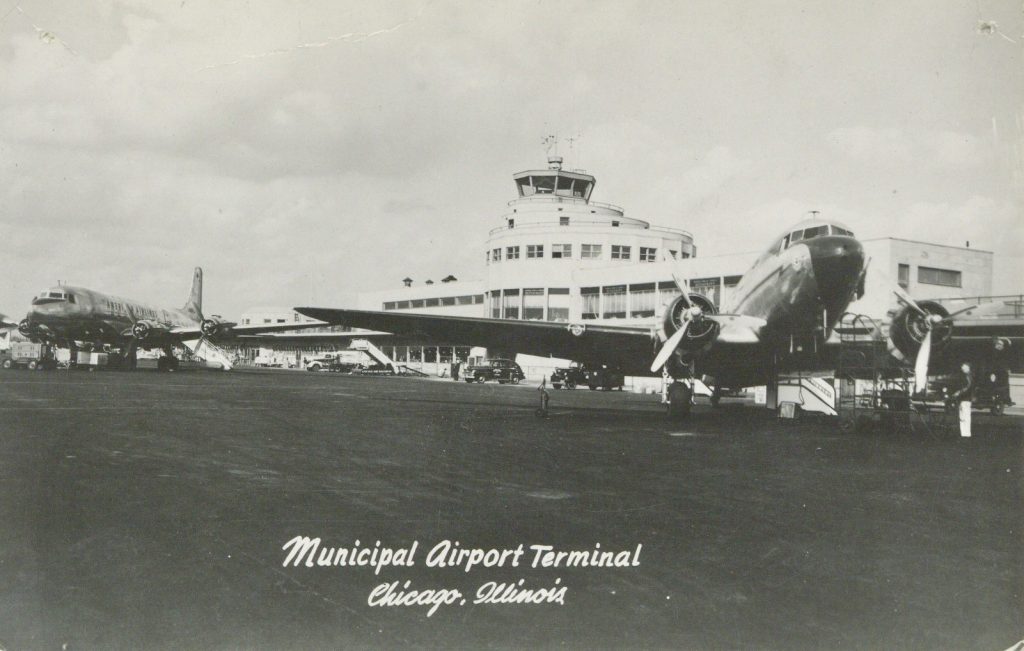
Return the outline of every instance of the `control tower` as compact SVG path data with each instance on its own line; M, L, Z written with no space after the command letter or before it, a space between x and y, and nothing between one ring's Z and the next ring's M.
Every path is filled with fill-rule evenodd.
M573 276L577 270L658 262L664 253L673 258L690 258L695 254L692 235L682 230L656 227L643 220L626 217L622 207L590 200L596 184L595 177L582 171L563 170L561 156L551 156L546 169L527 170L513 175L518 196L507 204L511 210L501 216L499 225L489 232L486 246L488 313L491 317L557 321L575 320L580 316L570 314L570 305L578 305L591 288L579 287Z

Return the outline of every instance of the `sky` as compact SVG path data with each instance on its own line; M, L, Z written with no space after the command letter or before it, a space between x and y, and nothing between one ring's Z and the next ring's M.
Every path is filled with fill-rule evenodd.
M205 310L231 316L258 305L349 305L355 292L401 286L401 279L484 278L484 241L514 196L513 172L545 166L548 135L555 134L567 167L582 168L598 177L593 199L623 206L629 216L693 232L700 256L756 250L812 210L847 223L863 238L891 236L995 251L995 293L1024 292L1024 9L1020 0L613 2L580 1L456 2L413 0L398 2L91 1L0 2L0 313L23 315L34 292L60 281L166 306L183 304L194 265L205 268Z

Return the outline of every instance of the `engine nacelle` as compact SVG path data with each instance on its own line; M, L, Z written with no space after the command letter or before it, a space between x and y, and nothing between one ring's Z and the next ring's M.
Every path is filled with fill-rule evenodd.
M914 360L929 328L925 317L909 306L905 306L894 316L889 329L889 350L896 357L902 360ZM952 333L952 324L939 322L932 326L932 354L942 351L949 343ZM949 315L948 310L939 303L932 301L919 301L918 305L930 315L938 315L944 318Z
M200 326L201 331L206 337L211 337L229 330L238 324L225 320L215 315L203 320Z
M699 348L714 337L718 324L713 321L697 316L690 324L679 348L685 350L694 350ZM685 320L685 314L689 307L680 295L667 305L663 318L662 327L662 335L665 341L681 328ZM689 298L691 303L700 309L702 314L716 314L717 310L712 301L701 293L689 293Z
M148 320L140 320L133 325L132 329L132 333L135 338L141 341L149 340L168 331L166 327L156 322Z
M36 336L36 331L31 324L28 319L24 319L19 322L17 328L18 332L23 336L30 339L34 336Z

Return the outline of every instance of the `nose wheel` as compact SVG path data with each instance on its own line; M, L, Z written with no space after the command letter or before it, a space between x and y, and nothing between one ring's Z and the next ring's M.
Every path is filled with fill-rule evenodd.
M682 418L688 415L691 411L693 394L692 387L686 380L675 380L668 388L668 397L667 411L669 416L675 418Z

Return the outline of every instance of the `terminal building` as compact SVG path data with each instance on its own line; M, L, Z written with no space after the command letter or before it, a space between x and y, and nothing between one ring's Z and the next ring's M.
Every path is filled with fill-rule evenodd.
M565 170L559 157L550 157L547 168L514 173L515 196L479 239L482 278L461 281L454 276L418 282L405 278L392 289L359 294L357 309L412 312L443 315L566 322L595 322L657 326L663 306L678 295L671 270L689 279L691 290L705 295L719 308L729 303L730 293L761 251L700 256L692 234L679 228L660 226L627 215L621 207L592 200L597 178L580 170ZM861 239L870 262L864 298L850 306L850 310L884 322L896 303L890 284L898 283L918 299L987 296L992 293L992 252L891 238ZM474 342L431 342L379 335L374 340L392 360L438 372ZM242 314L242 324L306 319L290 311L265 309ZM520 355L520 362L528 376L539 377L568 362ZM780 233L802 216L780 214L778 226ZM512 354L516 351L474 351L473 356Z

